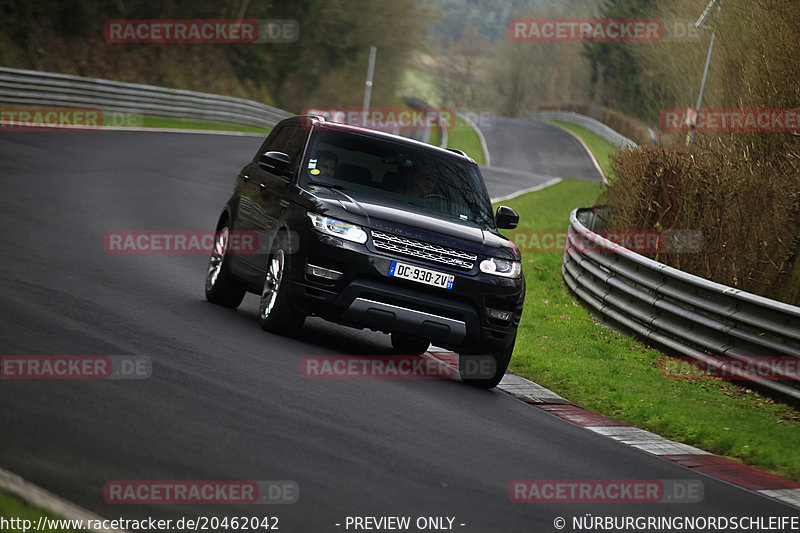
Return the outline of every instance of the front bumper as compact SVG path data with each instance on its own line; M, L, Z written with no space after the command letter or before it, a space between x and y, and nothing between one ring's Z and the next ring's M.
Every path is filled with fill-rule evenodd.
M289 289L294 306L304 313L349 326L414 336L460 353L496 353L512 346L521 314L524 296L524 278L509 279L473 271L469 272L420 261L408 257L392 256L377 250L369 243L362 245L323 235L312 230L303 235L303 241L294 257ZM421 284L387 275L393 260L455 275L454 287L448 290ZM342 274L338 279L329 279L311 274L308 264ZM496 320L486 313L489 307L510 312L511 320Z

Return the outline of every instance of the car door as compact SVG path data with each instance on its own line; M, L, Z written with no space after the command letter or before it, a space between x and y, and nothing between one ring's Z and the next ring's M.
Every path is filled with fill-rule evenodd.
M239 259L258 270L263 270L266 262L266 255L278 226L275 191L278 177L264 169L259 163L261 155L269 151L282 151L294 133L294 129L289 124L281 124L267 138L251 161L242 169L237 179L237 187L239 191L239 201L235 230L256 232L258 236L258 253L243 254Z
M252 254L251 258L262 270L266 264L266 252L269 250L281 225L280 221L290 204L289 196L291 186L296 181L301 157L307 140L308 132L297 123L284 124L273 142L265 143L263 150L248 169L250 178L248 187L249 197L253 202L251 209L254 214L252 223L254 230L258 232L261 253L261 244L265 245L263 254ZM287 172L277 172L259 163L260 156L267 151L277 151L287 154L291 160Z

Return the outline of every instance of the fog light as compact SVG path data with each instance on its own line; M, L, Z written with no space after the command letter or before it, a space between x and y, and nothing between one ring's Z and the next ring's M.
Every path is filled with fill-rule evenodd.
M315 265L307 264L306 271L307 274L320 278L333 281L339 280L343 275L343 273L334 270L321 267Z
M511 320L513 315L512 312L496 309L491 308L487 308L487 313L490 318L498 320L507 322Z

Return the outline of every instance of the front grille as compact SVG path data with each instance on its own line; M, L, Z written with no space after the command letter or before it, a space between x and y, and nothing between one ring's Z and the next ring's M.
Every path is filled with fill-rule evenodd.
M372 230L372 237L375 248L396 254L411 257L466 270L472 270L478 255L405 237Z

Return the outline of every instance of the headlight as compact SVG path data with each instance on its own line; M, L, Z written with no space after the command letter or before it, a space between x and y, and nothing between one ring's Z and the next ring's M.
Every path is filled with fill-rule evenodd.
M358 226L322 215L314 213L306 213L311 221L314 228L319 232L346 240L362 244L367 241L367 235L365 231Z
M491 257L480 262L480 270L485 273L510 278L516 278L520 276L521 272L521 262L515 261Z

